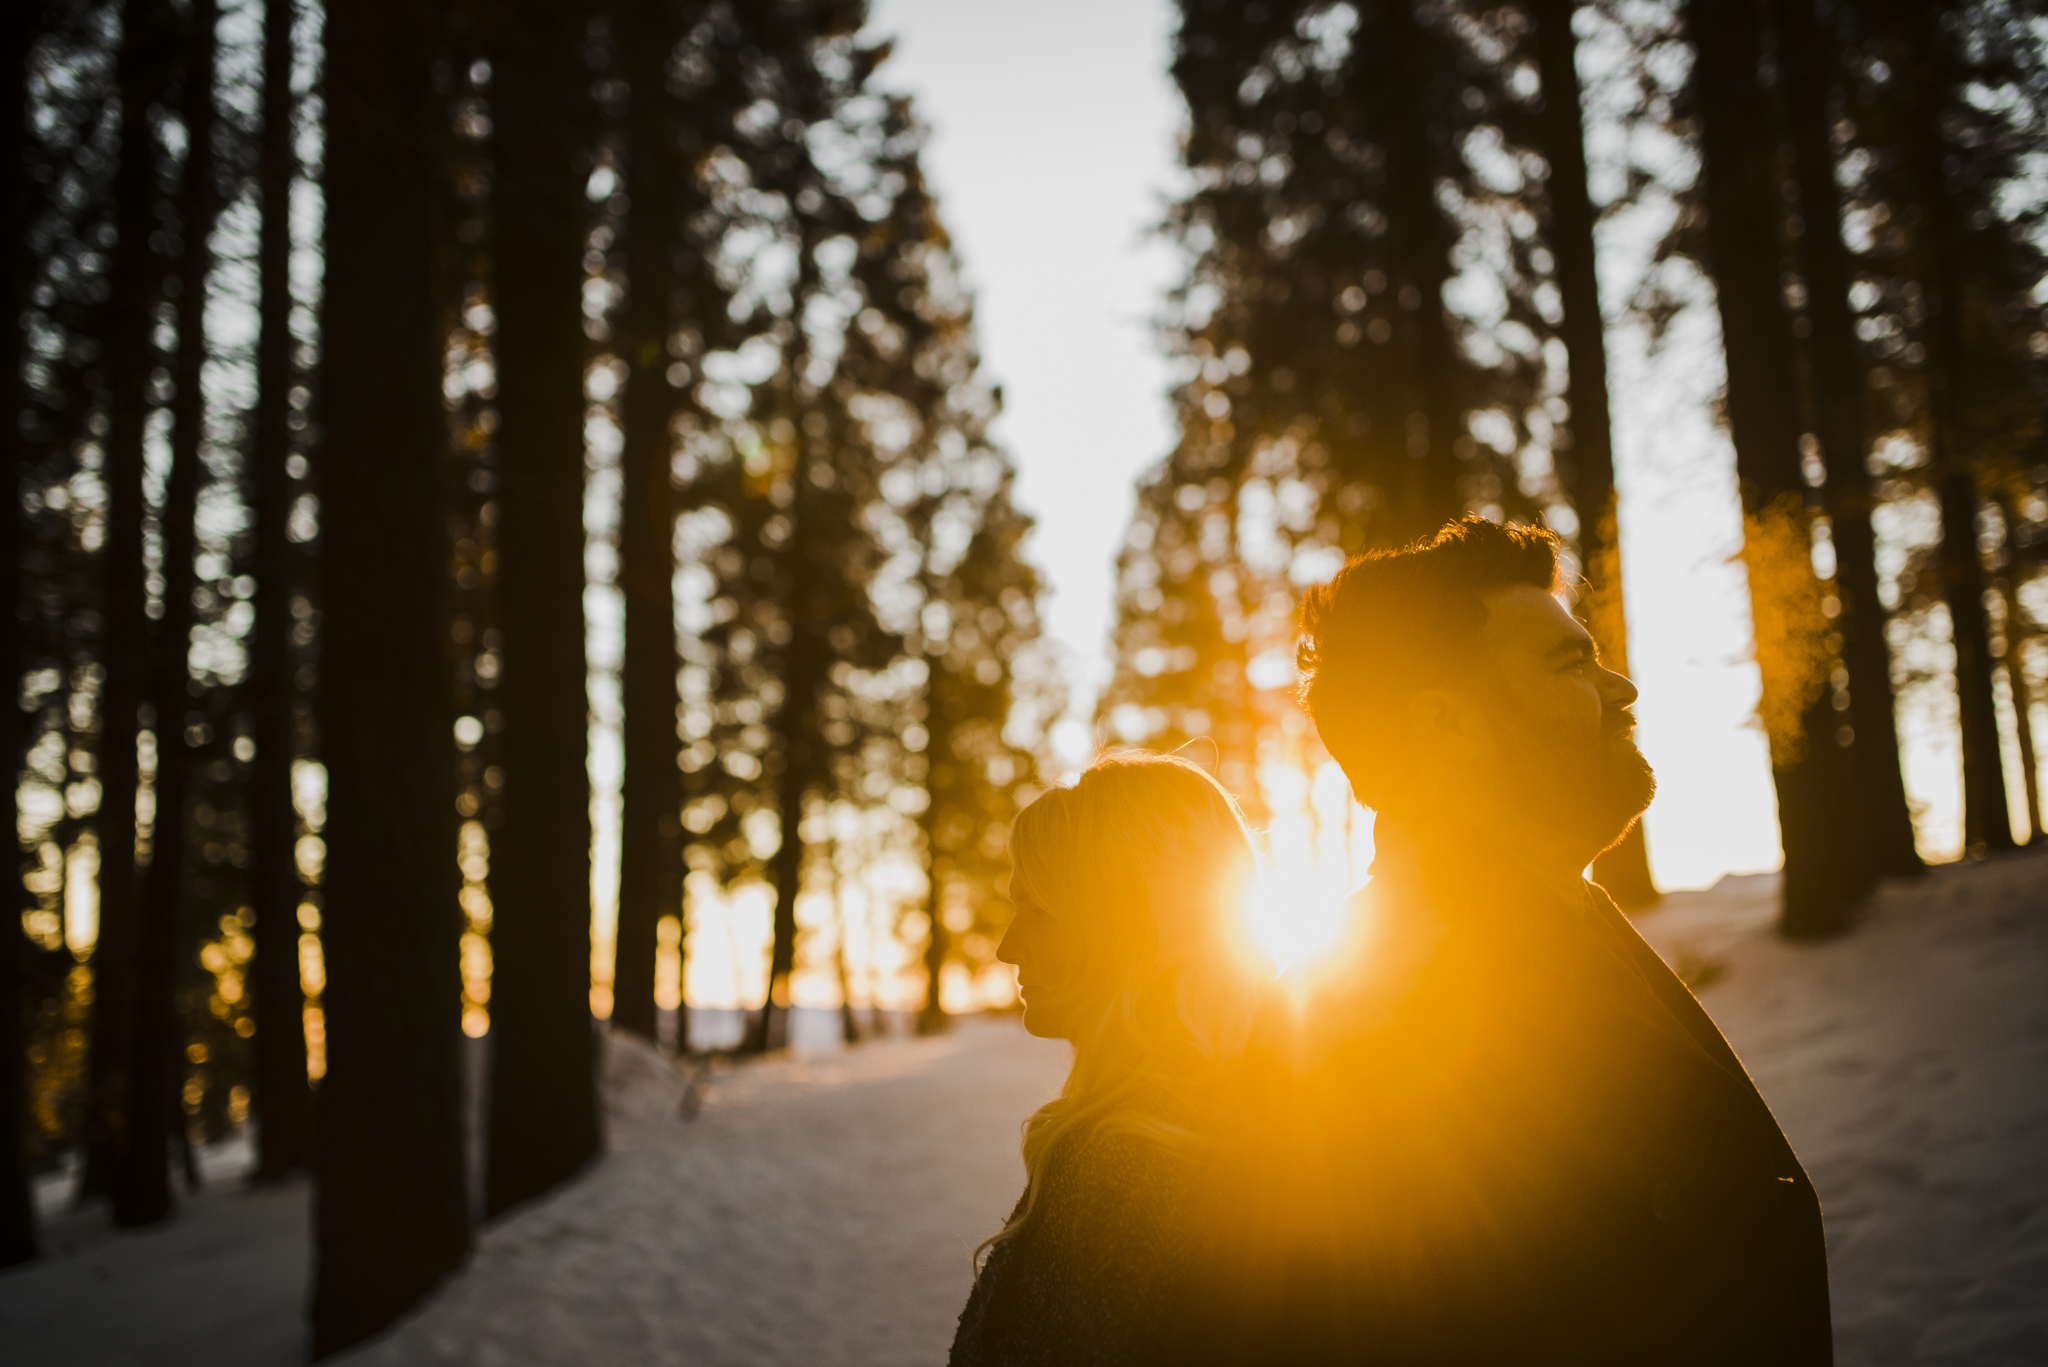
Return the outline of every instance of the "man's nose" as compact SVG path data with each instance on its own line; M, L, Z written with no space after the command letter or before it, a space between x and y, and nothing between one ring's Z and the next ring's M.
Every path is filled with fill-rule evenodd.
M1603 703L1607 708L1616 709L1630 707L1639 698L1639 691L1629 678L1617 672L1603 668L1601 672L1600 687Z

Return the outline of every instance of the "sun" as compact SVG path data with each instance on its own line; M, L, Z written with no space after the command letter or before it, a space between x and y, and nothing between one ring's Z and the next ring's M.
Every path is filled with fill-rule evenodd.
M1244 910L1246 927L1254 945L1271 961L1276 976L1319 959L1335 948L1341 938L1346 914L1344 897L1332 894L1328 880L1311 871L1275 866L1262 869L1246 894Z

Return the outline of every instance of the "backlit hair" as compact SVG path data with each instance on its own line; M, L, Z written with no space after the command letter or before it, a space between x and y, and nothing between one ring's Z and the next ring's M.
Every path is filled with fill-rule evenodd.
M1419 690L1453 684L1469 672L1486 611L1485 594L1523 585L1554 593L1558 586L1558 537L1548 530L1529 526L1503 526L1469 515L1403 548L1366 554L1350 561L1330 582L1311 588L1303 600L1298 658L1302 698L1327 749L1344 770L1360 803L1379 811L1400 807L1405 772L1412 761L1405 740L1405 707Z
M1072 786L1052 789L1018 815L1012 834L1013 884L1057 921L1077 923L1088 953L1107 967L1116 987L1074 1031L1074 1061L1060 1095L1027 1120L1022 1148L1027 1175L1026 1195L1005 1227L976 1250L978 1257L1022 1228L1038 1200L1051 1154L1061 1140L1088 1126L1142 1135L1169 1147L1194 1149L1206 1141L1178 1119L1201 1111L1225 1064L1241 1055L1262 984L1258 955L1247 943L1241 906L1256 864L1250 837L1236 802L1214 779L1190 762L1157 753L1129 751L1102 755Z

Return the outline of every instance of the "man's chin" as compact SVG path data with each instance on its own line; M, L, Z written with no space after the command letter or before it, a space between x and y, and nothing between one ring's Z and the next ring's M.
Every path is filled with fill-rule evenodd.
M1605 842L1602 847L1603 853L1622 842L1653 800L1656 790L1654 772L1631 740L1625 739L1620 743L1625 752L1611 768L1603 785L1605 801L1600 804Z

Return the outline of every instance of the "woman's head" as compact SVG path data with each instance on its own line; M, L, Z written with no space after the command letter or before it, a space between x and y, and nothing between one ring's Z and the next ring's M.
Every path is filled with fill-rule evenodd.
M1246 936L1242 906L1256 864L1250 839L1234 799L1203 771L1180 759L1144 752L1121 752L1100 757L1074 785L1050 791L1020 813L1012 831L1014 921L997 954L1019 968L1027 1028L1036 1035L1073 1040L1076 1058L1062 1092L1027 1121L1023 1152L1028 1181L1025 1198L1002 1230L982 1245L982 1252L1017 1234L1035 1208L1052 1152L1066 1134L1112 1126L1171 1146L1202 1142L1194 1132L1213 1128L1214 1086L1225 1065L1241 1053L1266 975Z
M1027 1028L1036 1035L1070 1039L1084 1046L1107 1029L1144 1053L1185 1036L1204 1054L1226 1046L1216 1033L1243 993L1237 982L1249 977L1241 905L1255 863L1251 844L1236 803L1213 779L1188 761L1143 751L1104 755L1071 786L1052 790L1021 812L1013 828L1011 897L1017 914L997 954L1018 967Z

